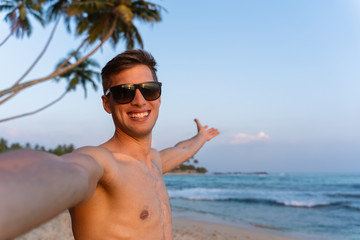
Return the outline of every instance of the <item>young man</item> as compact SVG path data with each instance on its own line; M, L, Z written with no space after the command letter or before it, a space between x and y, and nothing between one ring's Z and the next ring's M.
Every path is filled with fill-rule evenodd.
M176 167L191 157L208 141L219 134L218 130L213 128L209 129L195 119L198 132L193 138L180 142L173 147L159 151L151 148L152 131L158 116L161 99L161 83L158 82L156 74L156 62L150 54L142 50L129 50L113 58L102 70L104 93L102 100L105 111L112 115L115 128L114 136L107 142L97 147L83 147L70 154L59 157L36 151L19 151L6 153L0 156L0 195L7 193L7 197L0 200L0 234L0 239L14 237L56 215L65 209L70 208L74 236L76 240L121 239L172 240L171 225L171 212L169 199L162 175Z

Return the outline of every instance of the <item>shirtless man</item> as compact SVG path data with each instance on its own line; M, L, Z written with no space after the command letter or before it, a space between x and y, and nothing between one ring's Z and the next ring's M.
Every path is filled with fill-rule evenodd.
M218 130L201 125L195 118L198 132L193 138L180 142L173 147L158 151L151 147L152 131L158 116L161 99L161 83L158 82L156 74L156 63L152 56L143 50L129 50L113 58L102 70L104 93L102 100L105 111L112 115L115 128L114 136L108 141L97 147L84 147L61 157L42 152L28 150L11 152L0 155L0 194L7 193L7 197L0 200L0 240L16 236L47 220L66 209L70 209L75 240L123 239L146 240L172 240L171 223L171 211L169 199L162 175L178 166L191 157L208 141L219 134Z

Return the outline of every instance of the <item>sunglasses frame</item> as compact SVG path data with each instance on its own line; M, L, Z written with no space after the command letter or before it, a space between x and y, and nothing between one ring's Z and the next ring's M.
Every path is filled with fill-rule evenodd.
M117 102L119 104L126 104L130 103L134 100L136 93L136 89L140 89L139 90L144 98L145 100L150 101L154 101L161 97L161 91L162 83L160 82L152 81L150 82L145 82L137 84L128 83L126 84L122 84L111 87L105 92L105 96L110 97L108 96L111 92L112 94L112 89L117 88L120 86L130 85L132 89L133 87L135 88L133 97L127 102L121 103L120 103L113 97L116 103ZM154 84L159 86L159 95L157 98L153 99L150 100L145 97L143 93L143 88L141 85L144 84Z

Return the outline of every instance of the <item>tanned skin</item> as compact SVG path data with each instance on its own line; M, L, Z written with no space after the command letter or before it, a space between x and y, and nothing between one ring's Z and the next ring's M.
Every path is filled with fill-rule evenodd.
M66 155L65 159L51 156L45 153L31 151L27 151L27 155L37 154L33 159L51 159L55 163L59 162L72 170L73 174L68 173L68 178L79 176L77 180L73 179L75 196L66 196L67 202L53 211L56 205L51 203L48 209L51 213L43 216L36 222L41 222L56 215L62 209L70 208L74 236L76 240L96 240L100 239L113 240L127 239L166 240L172 240L171 223L171 210L168 195L163 178L163 174L173 169L191 157L207 142L219 134L218 130L201 125L199 121L195 119L198 132L193 138L180 142L173 147L165 149L161 151L151 148L152 131L157 119L161 102L161 98L154 101L146 101L137 88L134 100L128 104L117 104L111 95L102 97L104 110L112 115L115 127L115 132L113 137L102 145L95 147L85 147L78 149L73 153ZM154 81L150 69L144 65L137 65L112 76L111 80L112 86L127 83L138 83ZM25 224L24 228L18 227L9 233L0 234L0 238L13 237L32 227L27 223L34 217L20 216ZM14 157L11 152L3 162L0 154L0 171L10 172L6 167L1 168L1 163ZM52 176L54 183L58 180L56 176ZM2 221L0 216L0 228L2 223L7 221ZM34 202L34 207L39 207ZM0 211L2 203L0 199ZM48 171L52 171L52 166Z

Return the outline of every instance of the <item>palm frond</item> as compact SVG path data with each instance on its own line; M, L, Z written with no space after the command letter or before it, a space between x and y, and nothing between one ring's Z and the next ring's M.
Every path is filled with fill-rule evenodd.
M122 4L114 8L114 12L121 20L123 22L128 25L132 25L132 21L134 17L134 15L131 9L127 6L123 4Z
M69 71L66 72L55 79L56 81L60 81L62 79L66 80L68 83L66 90L69 91L76 90L77 86L81 85L84 91L85 99L87 96L87 85L90 84L95 91L98 89L97 85L94 79L98 82L100 81L100 73L94 69L99 69L100 67L96 60L88 58L88 59ZM78 53L73 56L75 62L81 58L81 57ZM64 66L65 67L71 65L72 63L69 59ZM59 62L57 66L62 65L65 60L65 58ZM73 55L73 53L69 53L69 55Z

